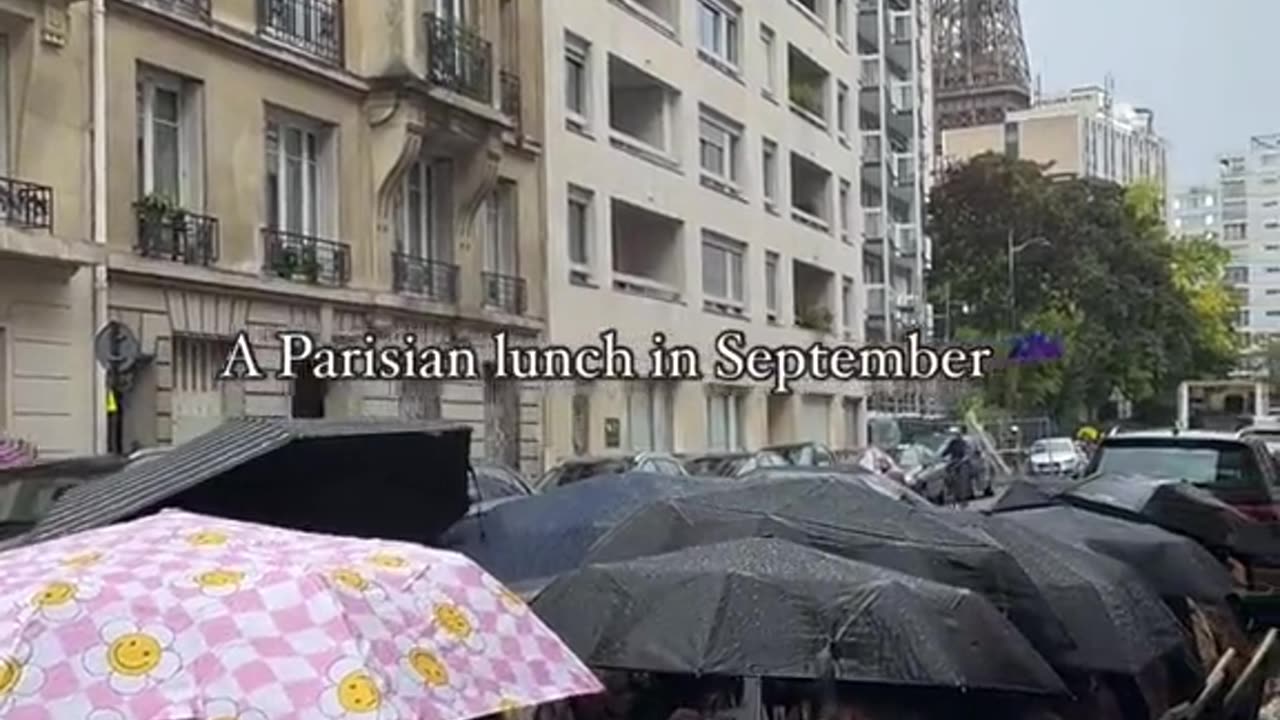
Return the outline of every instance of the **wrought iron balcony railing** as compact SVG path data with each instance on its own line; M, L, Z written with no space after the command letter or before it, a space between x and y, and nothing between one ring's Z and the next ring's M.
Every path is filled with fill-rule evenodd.
M159 211L140 203L135 205L137 232L135 251L143 257L168 260L194 265L209 265L217 261L219 253L219 223L216 218L182 210Z
M493 55L491 43L474 30L433 14L427 14L425 20L428 48L428 77L431 83L482 103L489 104L493 103Z
M212 0L132 0L135 4L203 19L209 19L211 15L211 6Z
M264 270L284 279L331 286L344 286L349 282L351 270L351 253L348 244L273 228L262 228L264 244Z
M258 18L259 32L264 35L323 61L335 65L342 65L344 56L344 15L343 0L258 0Z
M484 306L495 308L514 315L523 315L527 309L527 285L524 278L496 273L484 272L482 278L484 289Z
M521 95L522 91L520 75L510 70L503 70L499 72L500 92L500 108L502 112L514 120L518 129L520 125L522 107L522 100Z
M457 289L458 266L453 264L396 252L392 255L393 279L393 288L397 291L418 295L441 302L452 303L458 300Z
M54 194L51 187L0 176L0 221L13 226L29 229L40 229L53 230Z

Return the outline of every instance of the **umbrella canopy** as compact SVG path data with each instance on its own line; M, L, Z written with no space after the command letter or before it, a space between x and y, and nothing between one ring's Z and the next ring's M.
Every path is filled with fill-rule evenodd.
M1081 483L1059 496L1066 502L1089 509L1136 517L1175 532L1182 533L1212 548L1234 548L1243 529L1254 521L1206 491L1186 482L1141 476L1102 475Z
M1016 558L1041 589L1056 614L1067 627L1075 647L1049 660L1057 666L1090 671L1137 675L1167 657L1191 658L1179 621L1138 575L1118 561L1055 539L1006 518L969 513L953 513L954 521L986 536Z
M167 510L142 519L0 554L0 716L9 720L67 718L102 720L232 717L256 719L455 720L602 690L594 675L509 591L463 556L404 543L315 535Z
M658 672L760 676L797 679L830 677L844 681L1050 693L1063 692L1062 682L1016 630L981 595L841 558L778 539L743 539L624 562L588 566L557 579L534 601L535 610L592 666Z
M1151 525L1126 520L1050 502L1037 505L1014 506L1008 509L996 508L997 515L1076 547L1082 547L1124 563L1143 578L1156 592L1165 597L1187 597L1207 603L1219 603L1233 593L1232 578L1224 566L1195 541Z
M644 473L626 473L593 478L501 504L465 518L449 529L441 538L444 546L464 553L505 582L547 578L578 566L593 542L633 509L653 499L699 492L714 487L722 487L726 481L695 479Z
M658 554L692 546L751 537L780 537L851 559L983 593L1008 613L1016 625L1041 651L1050 654L1072 646L1065 628L1057 619L1030 577L1008 553L991 543L955 527L938 517L940 511L919 509L844 478L803 476L792 478L747 482L730 488L658 501L639 509L592 547L587 562L609 562Z

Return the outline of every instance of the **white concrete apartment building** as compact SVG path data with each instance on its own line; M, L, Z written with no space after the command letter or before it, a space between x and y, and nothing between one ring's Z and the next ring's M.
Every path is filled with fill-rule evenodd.
M1193 185L1176 190L1172 195L1168 210L1169 214L1168 227L1171 236L1202 237L1210 239L1220 239L1222 226L1222 213L1219 189L1215 186L1201 185Z
M550 342L573 346L599 342L599 332L615 327L624 341L643 350L656 330L666 333L668 344L693 345L710 359L716 334L729 329L743 330L751 343L807 345L814 342L863 341L866 300L858 192L856 9L853 0L614 0L588 3L562 0L543 2L547 86L554 89L548 97L545 163L548 210L548 333ZM709 380L678 382L618 381L555 384L546 392L546 452L548 463L570 454L739 447L803 439L840 446L858 443L865 434L863 387L850 383L800 383L792 395L771 395L760 385L718 384Z
M1228 279L1239 288L1243 303L1237 323L1238 328L1256 348L1268 340L1280 340L1280 133L1251 137L1247 152L1220 157L1220 185L1222 225L1221 241L1232 253L1232 263L1227 269Z
M1032 161L1051 164L1049 173L1109 180L1125 185L1141 180L1153 182L1163 191L1167 191L1167 142L1155 131L1154 116L1150 110L1116 102L1111 91L1097 86L1085 86L1073 89L1065 95L1038 100L1030 109L1009 113L1005 123L947 130L942 133L942 153L945 160L963 160L985 152L1001 152Z

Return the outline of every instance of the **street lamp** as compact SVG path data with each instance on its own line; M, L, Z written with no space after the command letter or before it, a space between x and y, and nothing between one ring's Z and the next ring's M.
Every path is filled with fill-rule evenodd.
M1021 243L1015 244L1014 234L1011 228L1007 236L1007 261L1009 296L1009 308L1011 324L1011 328L1014 333L1018 331L1016 311L1016 292L1015 257L1029 247L1040 245L1051 245L1047 239L1039 236L1031 238Z

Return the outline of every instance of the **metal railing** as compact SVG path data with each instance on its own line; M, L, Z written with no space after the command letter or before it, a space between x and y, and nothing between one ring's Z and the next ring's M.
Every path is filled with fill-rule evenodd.
M206 19L211 18L211 0L133 0L134 3L158 9Z
M333 286L343 286L349 282L351 270L351 253L348 244L273 228L262 228L264 246L264 270L284 279Z
M491 43L483 38L477 31L432 14L426 14L425 21L428 49L428 77L431 83L488 105L493 102L493 55Z
M342 65L344 56L344 15L343 0L257 0L259 33L333 65Z
M414 294L441 302L452 303L458 300L457 289L458 266L448 263L398 252L392 252L393 287L396 291Z
M523 315L527 308L527 285L524 278L496 273L484 272L482 278L484 289L484 306L495 308L514 315Z
M208 265L217 261L219 254L219 221L213 217L180 210L170 212L160 215L144 207L136 207L135 211L137 230L135 251L143 257L165 259L192 265Z
M0 176L0 222L27 229L40 229L53 230L54 193L51 187Z
M522 89L520 76L512 70L503 70L499 72L500 94L500 110L514 120L518 129L520 125L522 110Z

